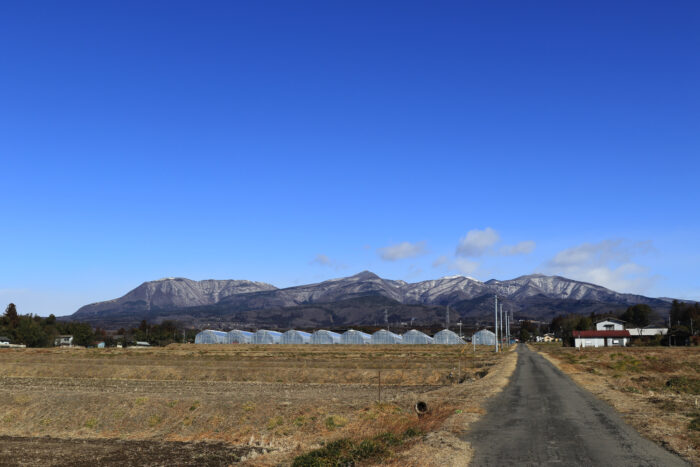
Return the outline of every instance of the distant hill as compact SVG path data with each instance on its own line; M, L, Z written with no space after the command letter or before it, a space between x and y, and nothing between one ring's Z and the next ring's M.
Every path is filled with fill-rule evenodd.
M503 300L504 306L513 311L516 318L549 320L558 314L619 311L633 304L644 303L662 313L669 309L669 300L615 292L600 286L556 276L528 275L505 281L491 280L483 282L465 276L455 276L414 283L384 279L368 271L351 276L307 285L279 289L269 284L242 280L214 280L194 281L182 278L170 278L144 283L120 298L84 306L66 319L84 321L110 329L137 325L143 318L153 323L172 318L191 326L219 328L234 327L310 328L384 324L384 309L392 322L412 322L425 325L444 322L446 305L450 307L452 321L487 321L493 312L493 295L498 294Z

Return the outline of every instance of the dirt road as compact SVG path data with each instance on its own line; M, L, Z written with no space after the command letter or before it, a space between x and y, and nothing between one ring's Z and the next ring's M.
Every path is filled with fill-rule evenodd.
M528 349L524 344L518 347L518 365L507 388L489 403L487 414L463 437L474 447L473 466L502 466L507 465L530 466L553 465L584 466L687 466L683 460L642 437L622 421L613 409L580 387L541 356Z

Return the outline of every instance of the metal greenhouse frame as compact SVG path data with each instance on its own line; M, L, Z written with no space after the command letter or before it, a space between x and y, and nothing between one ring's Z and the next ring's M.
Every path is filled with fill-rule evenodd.
M371 335L357 330L350 329L341 335L341 344L351 344L356 345L369 344L371 339Z
M446 344L450 345L459 344L465 344L466 342L462 339L455 333L447 329L443 329L445 330L440 331L433 336L434 344Z
M307 332L300 331L294 330L288 330L282 334L281 340L281 344L306 344L310 343L311 338L311 334Z
M195 335L195 344L223 344L227 343L227 333L222 331L210 330L204 330Z
M280 332L268 330L259 330L255 333L253 343L256 344L280 344L282 335Z
M401 335L395 334L387 330L381 329L383 330L376 331L371 337L371 344L400 344L403 340Z
M410 330L403 334L402 339L402 344L414 344L412 345L421 344L432 344L434 340L433 338L424 333L414 329L415 330Z
M238 330L232 330L227 333L227 344L249 344L253 342L254 338L254 333L246 331Z
M340 344L341 338L340 334L331 331L325 330L316 330L311 336L311 344Z
M495 333L486 329L483 329L473 334L472 341L474 345L485 345L494 346L496 341Z

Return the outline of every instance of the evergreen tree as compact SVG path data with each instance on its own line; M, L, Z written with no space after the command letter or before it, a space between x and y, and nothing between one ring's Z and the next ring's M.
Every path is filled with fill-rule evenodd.
M10 329L16 328L19 324L19 317L14 303L10 303L7 307L5 311L5 317L7 318Z

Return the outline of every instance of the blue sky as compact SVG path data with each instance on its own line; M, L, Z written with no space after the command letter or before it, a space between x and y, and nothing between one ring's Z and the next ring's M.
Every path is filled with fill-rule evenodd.
M592 281L622 291L700 300L700 204L700 5L696 2L210 2L88 2L18 1L0 3L0 213L0 304L15 302L22 313L67 315L86 303L118 297L142 282L163 277L252 279L286 287L371 270L387 278L415 281L456 274L503 279L538 272Z

